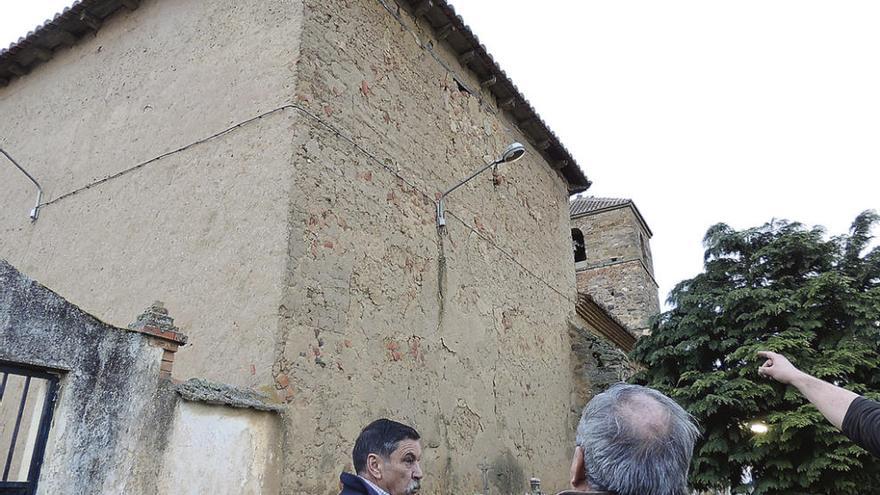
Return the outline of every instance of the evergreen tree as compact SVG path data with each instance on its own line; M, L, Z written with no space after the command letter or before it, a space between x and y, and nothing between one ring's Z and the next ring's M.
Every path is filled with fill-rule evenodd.
M733 493L778 494L880 494L880 462L839 433L797 390L758 376L757 350L765 349L783 353L801 370L870 398L880 398L880 247L868 251L872 228L880 219L876 213L867 210L855 219L849 234L826 240L823 229L786 221L773 221L760 227L737 231L722 223L711 227L704 238L705 254L704 272L680 283L670 292L669 303L674 308L658 316L651 335L641 339L632 355L644 368L633 380L666 392L697 418L703 431L691 468L691 483L696 489L733 489ZM770 426L767 434L754 433L749 427L757 422ZM751 486L742 483L744 470L751 472Z

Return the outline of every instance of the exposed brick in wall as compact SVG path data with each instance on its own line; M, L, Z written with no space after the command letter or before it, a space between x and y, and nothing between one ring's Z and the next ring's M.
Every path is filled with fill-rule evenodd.
M0 173L11 185L8 203L25 208L0 210L1 250L103 319L124 325L156 296L165 300L193 341L175 356L175 374L187 378L196 375L271 392L285 404L283 493L337 493L336 474L348 466L353 439L367 421L385 415L412 423L424 434L427 493L476 493L488 472L493 493L515 493L526 488L528 475L541 477L548 492L566 487L571 437L569 318L575 305L575 278L571 268L566 184L532 147L524 159L475 179L448 198L449 227L440 239L434 225L433 195L485 164L513 141L528 142L487 93L473 95L461 90L456 77L474 89L481 86L430 31L403 12L407 31L375 0L209 2L144 0L138 10L108 21L102 30L3 90L1 133L37 173L52 198L293 100L363 146L358 150L334 132L297 112L280 112L44 208L39 223L30 224L26 214L32 200L31 186L8 170ZM412 38L428 42L455 73L448 72Z

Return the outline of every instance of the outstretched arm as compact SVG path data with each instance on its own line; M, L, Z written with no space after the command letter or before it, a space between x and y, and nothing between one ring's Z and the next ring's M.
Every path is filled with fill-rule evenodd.
M780 354L768 351L759 351L758 356L766 358L766 362L758 369L758 374L770 377L782 383L789 384L795 387L824 415L826 419L836 427L842 429L843 420L852 402L860 396L855 393L809 375L799 370Z

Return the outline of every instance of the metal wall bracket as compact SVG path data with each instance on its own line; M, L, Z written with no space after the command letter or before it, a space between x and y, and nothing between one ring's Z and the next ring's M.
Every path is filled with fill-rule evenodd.
M30 217L32 222L36 221L38 217L40 204L42 197L42 189L38 182L22 167L4 150L0 147L0 154L4 155L14 165L37 187L37 196L34 208L30 211Z

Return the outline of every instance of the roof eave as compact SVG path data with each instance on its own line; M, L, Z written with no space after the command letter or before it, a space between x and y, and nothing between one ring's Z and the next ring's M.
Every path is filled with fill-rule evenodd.
M445 0L405 0L413 15L424 19L437 33L438 39L444 39L458 55L469 54L468 61L462 62L495 97L500 109L506 112L553 169L557 171L566 182L570 193L585 192L592 184L580 168L570 153L494 60L463 20ZM57 49L74 44L87 33L97 31L104 20L122 8L131 10L138 7L140 0L79 0L4 50L0 50L0 85L8 84L10 80L27 74L32 68L51 59Z
M653 237L653 233L642 215L636 206L633 200L620 204L605 207L569 216L571 220L606 212L628 207L632 210L640 224L648 235L649 239Z
M582 292L578 294L578 298L575 309L577 314L597 330L601 334L626 352L632 351L638 339L615 317L601 304L588 294Z
M56 51L76 44L83 36L100 28L104 20L123 8L133 10L139 7L139 0L79 0L39 26L6 48L0 50L0 86L8 84L11 80L27 74L35 67L52 59Z
M586 191L592 184L578 165L574 158L501 68L450 4L444 0L405 0L414 16L425 20L435 32L440 40L444 40L459 57L467 54L467 61L463 63L495 98L501 111L506 112L553 169L559 172L568 184L568 190L572 194Z

